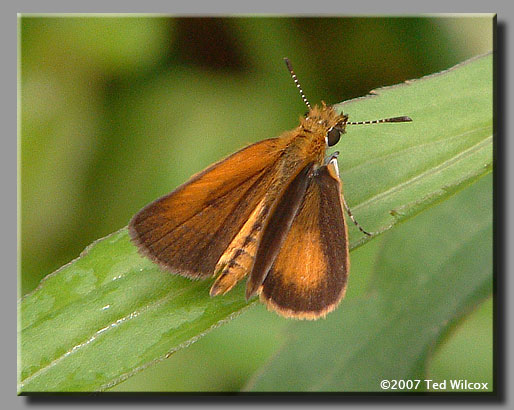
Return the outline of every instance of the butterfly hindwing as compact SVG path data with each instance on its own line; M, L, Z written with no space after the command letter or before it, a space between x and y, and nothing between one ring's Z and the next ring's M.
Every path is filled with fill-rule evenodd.
M270 308L285 316L306 319L315 319L326 314L334 309L344 295L349 268L349 256L347 228L343 213L341 185L337 172L337 164L334 159L326 166L319 167L311 178L299 209L277 256L260 289L260 298Z
M201 172L171 193L155 201L136 214L129 224L129 231L132 238L142 252L163 267L181 275L196 278L211 276L218 260L259 203L271 183L274 173L273 165L281 154L283 147L279 139L274 138L257 143L245 148Z
M312 163L304 167L289 184L284 191L267 223L255 257L255 261L246 288L246 297L249 298L255 294L258 290L269 271L281 249L283 243L287 236L291 226L304 197L309 184L314 164Z

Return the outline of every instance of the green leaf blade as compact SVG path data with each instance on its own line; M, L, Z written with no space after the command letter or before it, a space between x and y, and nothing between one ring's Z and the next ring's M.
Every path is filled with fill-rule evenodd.
M353 126L346 137L345 147L340 159L341 177L349 204L370 231L382 232L392 227L397 222L412 216L436 202L444 199L492 170L493 123L492 114L492 55L488 54L468 61L446 71L402 84L377 90L372 95L343 103L337 106L353 120L373 119L407 114L413 121L409 123L382 124L378 126ZM368 241L355 228L350 226L350 234L352 238L360 237L358 244Z
M140 257L129 240L127 231L124 229L95 243L82 257L47 279L40 288L23 299L20 312L22 333L20 340L20 352L22 364L20 386L21 391L83 391L103 389L122 380L130 374L190 343L221 321L243 308L247 303L238 292L221 300L208 297L209 282L194 282L181 277L164 273L149 261ZM123 262L115 255L122 256Z

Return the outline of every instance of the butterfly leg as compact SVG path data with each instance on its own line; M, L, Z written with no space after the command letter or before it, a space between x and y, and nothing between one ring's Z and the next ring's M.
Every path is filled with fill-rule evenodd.
M363 229L361 225L357 222L352 213L350 209L345 200L344 196L342 196L342 202L346 211L350 218L353 222L359 229L362 232L366 235L371 237L373 235L372 234Z
M363 229L361 225L357 222L345 200L344 195L342 195L342 202L347 213L352 221L359 229L362 232L368 236L372 237L372 234ZM337 166L337 158L339 154L339 151L336 151L329 156L325 158L324 164L328 166L329 164L335 160L336 160L334 165L333 163L334 170L338 178L339 176L339 172Z

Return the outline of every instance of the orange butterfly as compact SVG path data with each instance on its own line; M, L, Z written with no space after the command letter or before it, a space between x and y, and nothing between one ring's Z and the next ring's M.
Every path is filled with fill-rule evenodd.
M337 112L325 103L320 107L310 105L304 94L288 59L284 60L309 111L298 127L279 136L253 144L202 171L171 193L151 203L134 216L129 225L130 235L141 252L167 270L193 279L217 277L210 291L211 296L223 294L231 290L242 278L249 275L246 288L247 299L257 294L268 307L284 316L302 319L316 319L335 309L345 292L349 268L348 236L343 206L357 225L343 198L337 163L337 152L325 159L326 149L336 144L348 125L411 121L410 117L399 117L363 122L348 122L348 116Z

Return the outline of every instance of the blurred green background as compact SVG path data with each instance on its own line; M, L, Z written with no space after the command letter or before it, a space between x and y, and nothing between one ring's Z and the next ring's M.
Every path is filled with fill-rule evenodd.
M271 137L296 126L305 108L281 59L289 56L310 102L336 103L368 93L372 89L440 71L476 55L492 50L493 22L491 16L378 18L183 18L135 16L91 17L50 17L20 16L19 102L20 226L19 295L32 291L43 277L79 255L86 245L126 225L133 214L149 202L172 190L194 173L248 143ZM242 388L257 369L268 360L286 338L288 322L259 306L247 310L241 317L215 330L189 348L117 386L116 390L236 390ZM430 358L429 375L436 380L454 376L455 368L482 381L492 381L492 304L490 300L469 315ZM348 299L364 293L383 236L352 253L352 276ZM470 348L480 360L467 360ZM231 366L220 366L229 359Z

